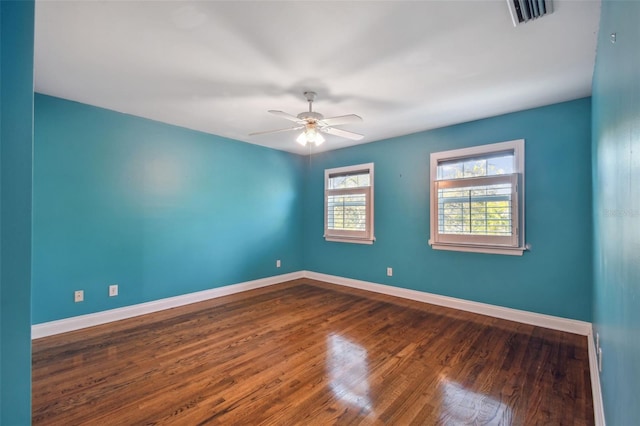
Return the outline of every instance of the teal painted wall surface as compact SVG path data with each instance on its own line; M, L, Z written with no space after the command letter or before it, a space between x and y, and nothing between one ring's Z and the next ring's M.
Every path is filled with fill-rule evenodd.
M31 287L31 220L33 120L33 71L34 1L0 1L0 8L0 424L4 426L29 425L31 418Z
M640 406L637 399L640 394L640 24L640 1L603 1L593 87L593 175L594 197L593 211L594 223L594 329L599 333L603 356L601 383L607 425L631 425L640 423ZM612 44L609 37L616 32L616 43Z
M303 269L302 258L302 193L303 157L43 95L35 94L33 262L33 324L170 297ZM108 298L108 285L119 284L119 296ZM85 302L73 303L73 292L83 289ZM282 259L282 268L276 268L276 259Z
M309 158L305 206L305 266L308 270L546 314L587 321L591 319L592 259L591 180L591 104L589 98L525 111L315 155ZM432 152L518 139L525 138L526 198L526 240L533 248L521 257L433 250L428 246L429 230L429 159ZM371 245L326 242L323 238L323 175L325 168L375 162L375 243ZM393 277L386 277L386 267L393 267Z

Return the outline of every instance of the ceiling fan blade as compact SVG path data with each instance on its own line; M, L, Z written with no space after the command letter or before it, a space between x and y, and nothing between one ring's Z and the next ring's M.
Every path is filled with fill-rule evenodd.
M254 136L259 135L276 133L289 131L300 130L305 128L305 126L296 126L294 127L286 128L273 130L263 131L250 133L249 136Z
M269 110L268 112L270 113L278 116L285 119L299 123L304 123L304 120L302 120L297 117L282 111L274 110Z
M345 138L355 140L359 140L363 138L365 136L360 134L344 130L331 127L324 127L320 129L320 130L325 133Z
M361 117L355 114L347 114L349 115L336 116L322 119L321 122L328 126L340 125L364 121Z

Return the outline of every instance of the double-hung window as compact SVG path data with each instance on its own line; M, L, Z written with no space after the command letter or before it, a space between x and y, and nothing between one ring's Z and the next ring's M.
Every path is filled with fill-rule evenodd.
M524 242L524 140L512 141L431 154L431 200L430 205L431 227L430 244L434 249L520 255L525 251Z
M373 213L374 193L373 189L374 183L374 167L373 163L325 170L325 199L324 236L327 241L335 241L368 244L372 244L374 240L374 226Z

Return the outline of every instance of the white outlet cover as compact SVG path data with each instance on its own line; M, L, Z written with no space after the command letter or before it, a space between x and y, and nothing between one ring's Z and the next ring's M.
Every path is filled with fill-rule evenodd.
M82 302L84 299L84 294L83 290L79 290L74 292L74 301L77 302Z
M110 285L109 288L109 295L110 297L117 296L118 294L118 285L116 284L114 285Z
M387 276L393 276L393 268L389 267L387 267Z

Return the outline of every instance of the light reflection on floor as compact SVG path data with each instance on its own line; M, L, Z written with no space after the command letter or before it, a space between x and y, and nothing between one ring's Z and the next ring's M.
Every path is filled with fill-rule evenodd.
M484 394L474 392L465 388L457 382L451 381L443 376L440 381L440 387L442 395L442 411L440 415L440 420L443 424L450 425L488 425L486 426L508 425L512 425L512 413L509 406Z
M373 410L372 404L369 395L369 382L368 355L366 349L344 337L334 334L330 334L327 339L328 353L326 365L329 376L331 389L335 397L341 401L355 406L364 411L369 412Z

